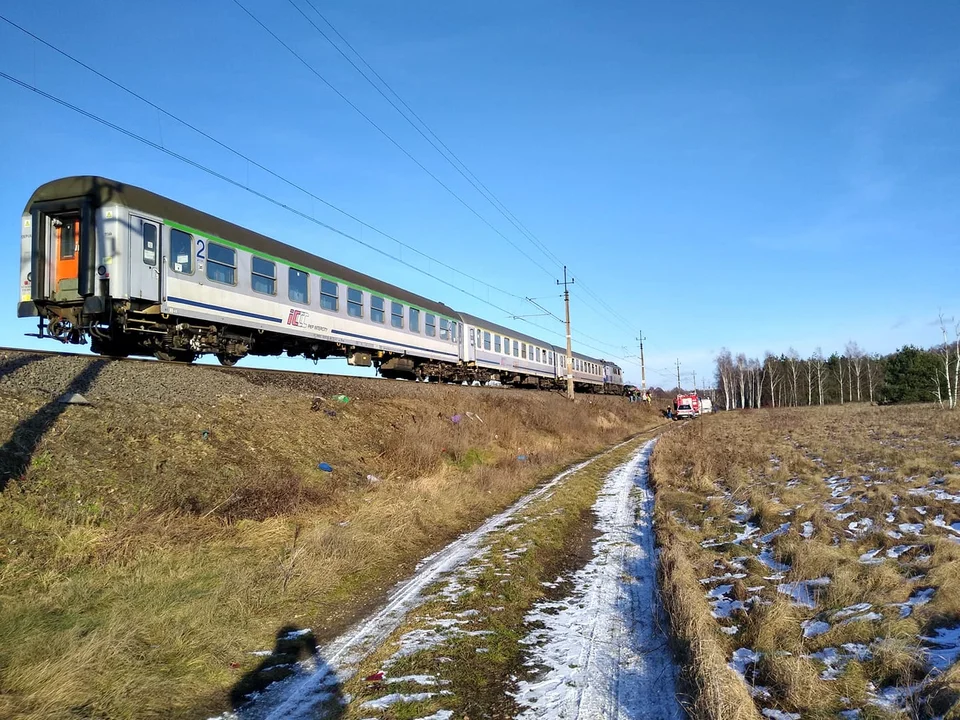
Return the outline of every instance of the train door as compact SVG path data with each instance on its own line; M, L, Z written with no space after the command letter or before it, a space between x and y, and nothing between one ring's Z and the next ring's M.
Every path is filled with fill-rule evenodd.
M130 253L130 298L138 298L151 302L159 302L161 295L161 282L163 257L161 251L161 225L155 221L130 214Z
M79 268L78 247L80 232L80 218L68 216L54 220L54 291L53 296L62 299L68 299L72 296L78 296Z

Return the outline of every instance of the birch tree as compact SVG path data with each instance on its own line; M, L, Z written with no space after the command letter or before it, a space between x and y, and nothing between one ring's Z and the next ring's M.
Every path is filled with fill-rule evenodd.
M852 365L853 373L856 379L856 394L857 402L862 401L861 386L861 376L863 368L864 354L857 343L850 341L846 347L846 353L848 360L848 370ZM850 388L851 402L853 385L851 380Z
M823 406L824 402L823 390L824 362L825 362L821 348L818 346L816 349L812 358L812 362L815 368L816 372L818 391L819 405Z
M765 357L764 364L766 368L766 372L769 382L771 401L771 407L776 407L776 392L775 388L777 384L776 359L770 352Z
M740 353L737 357L737 368L739 376L740 408L746 408L746 377L747 361L744 354Z
M941 356L944 368L943 372L946 382L947 397L946 398L946 407L953 410L956 406L956 393L955 389L956 383L953 375L951 363L953 352L950 342L948 342L946 324L942 311L939 315L940 326L943 342L938 351ZM941 393L939 371L936 380L936 395L939 403L942 407L944 403ZM957 349L960 350L960 330L958 330L958 336ZM956 361L960 364L960 356Z
M837 369L835 370L836 376L838 380L840 392L839 394L840 404L843 405L844 401L843 390L844 386L843 379L843 369L842 356L837 356Z
M787 364L790 373L790 377L792 385L792 403L794 407L799 404L797 387L798 383L798 377L800 357L797 351L792 347L790 347L786 356Z
M725 348L723 348L717 359L717 370L724 393L726 410L731 410L731 403L734 399L733 380L733 361L730 351Z

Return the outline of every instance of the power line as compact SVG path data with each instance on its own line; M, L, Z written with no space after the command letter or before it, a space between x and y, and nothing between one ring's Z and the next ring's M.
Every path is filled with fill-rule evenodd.
M70 103L65 100L0 70L0 77L86 117L107 127L219 179L328 230L400 263L424 275L509 315L509 311L492 302L466 290L428 271L414 265L351 234L310 215L188 157L167 148L162 145L93 113Z
M500 201L497 197L391 86L362 55L319 10L312 0L304 0L314 12L403 107L418 123L413 121L354 60L315 23L294 0L287 0L297 11L397 112L412 127L479 193L530 242L559 267L563 266L562 261ZM583 283L582 288L605 309L601 310L589 303L585 303L603 317L610 315L620 321L626 329L634 332L636 328Z
M545 273L552 277L552 273L534 259L484 217L451 188L419 161L396 140L331 83L307 61L268 27L238 0L232 0L236 5L292 55L382 135L468 210L527 259Z
M485 287L518 300L524 300L521 296L496 286L435 258L407 243L367 222L321 197L215 137L105 74L0 14L1 20L119 89L196 133L237 157L242 159L280 181L348 218L426 259Z
M362 55L336 28L320 11L311 0L305 0L310 7L376 78L417 122L413 122L410 118L325 32L292 0L287 0L304 18L418 133L470 184L505 218L529 241L557 265L562 267L562 262L547 246L528 230L523 225L490 190L442 140L430 127L366 60Z
M389 258L465 295L475 299L503 313L507 316L513 315L510 311L480 296L466 290L430 272L408 262L351 234L310 215L188 157L165 147L160 144L43 90L27 82L0 70L0 77L57 104L184 163L285 210L343 237L359 244L385 257ZM526 320L524 321L547 332L557 332ZM581 342L582 346L603 352L590 344Z
M14 28L105 81L232 154L335 211L423 258L474 282L517 300L524 300L544 310L556 320L562 322L558 316L532 300L503 289L448 264L395 237L342 208L321 197L163 107L4 16L0 14L0 19ZM242 183L219 173L191 159L169 150L162 143L158 144L15 78L3 72L4 78L117 131L255 195L402 264L486 304L510 316L510 312L495 303L450 283L435 275L331 225L265 195ZM615 346L579 330L576 335L610 347ZM579 344L607 355L612 354L585 342ZM535 323L529 323L547 332L557 332Z

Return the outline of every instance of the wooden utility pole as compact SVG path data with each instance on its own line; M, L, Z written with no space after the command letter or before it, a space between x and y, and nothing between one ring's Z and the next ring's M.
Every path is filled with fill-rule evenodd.
M641 389L644 396L646 392L645 371L643 343L644 338L641 330L638 338L640 351L641 373Z
M680 362L678 358L676 362L677 372L677 386L678 394L682 391L680 375Z
M564 277L563 282L557 279L557 285L563 285L564 289L564 296L566 315L566 369L567 375L566 379L567 391L567 395L570 400L574 399L573 363L572 348L572 343L570 319L570 314L569 293L568 286L575 283L575 279L572 276L568 282L567 277L567 269L564 264Z

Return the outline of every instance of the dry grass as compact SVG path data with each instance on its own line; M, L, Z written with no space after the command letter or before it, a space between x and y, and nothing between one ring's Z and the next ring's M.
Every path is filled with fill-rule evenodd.
M875 691L919 686L913 707L926 703L939 715L956 716L960 686L955 679L956 668L940 676L929 675L918 636L960 621L960 544L947 525L960 519L960 504L948 495L960 489L960 415L925 407L882 408L849 406L717 414L685 425L661 439L653 458L664 597L685 659L693 718L726 718L743 706L799 712L805 717L831 717L843 709L860 708L864 717L884 717L892 712L877 705ZM746 683L726 666L737 647L760 653L748 674L753 684L764 687L750 701ZM717 620L705 593L723 582L733 586L726 598L746 603ZM776 586L827 577L830 583L808 588L814 608L797 603ZM829 680L821 676L829 667L811 655L835 650L848 654ZM917 592L933 590L932 598L901 618L901 604ZM880 618L856 619L857 612L834 614L862 602ZM805 637L803 621L829 623L827 631ZM699 580L729 572L746 574L744 578L703 583ZM862 644L869 651L860 660L842 648ZM922 525L921 535L913 535L912 524Z
M39 442L29 469L0 496L0 715L31 717L193 717L226 709L230 689L258 662L250 651L271 648L278 627L313 627L320 641L343 628L427 553L507 504L554 470L659 422L651 410L614 398L584 398L572 405L553 393L473 392L469 389L439 388L429 396L370 398L345 405L300 394L226 397L202 406L192 402L162 407L141 400L68 409ZM46 400L40 397L0 397L0 433L9 434ZM316 469L320 461L333 465L332 474Z

